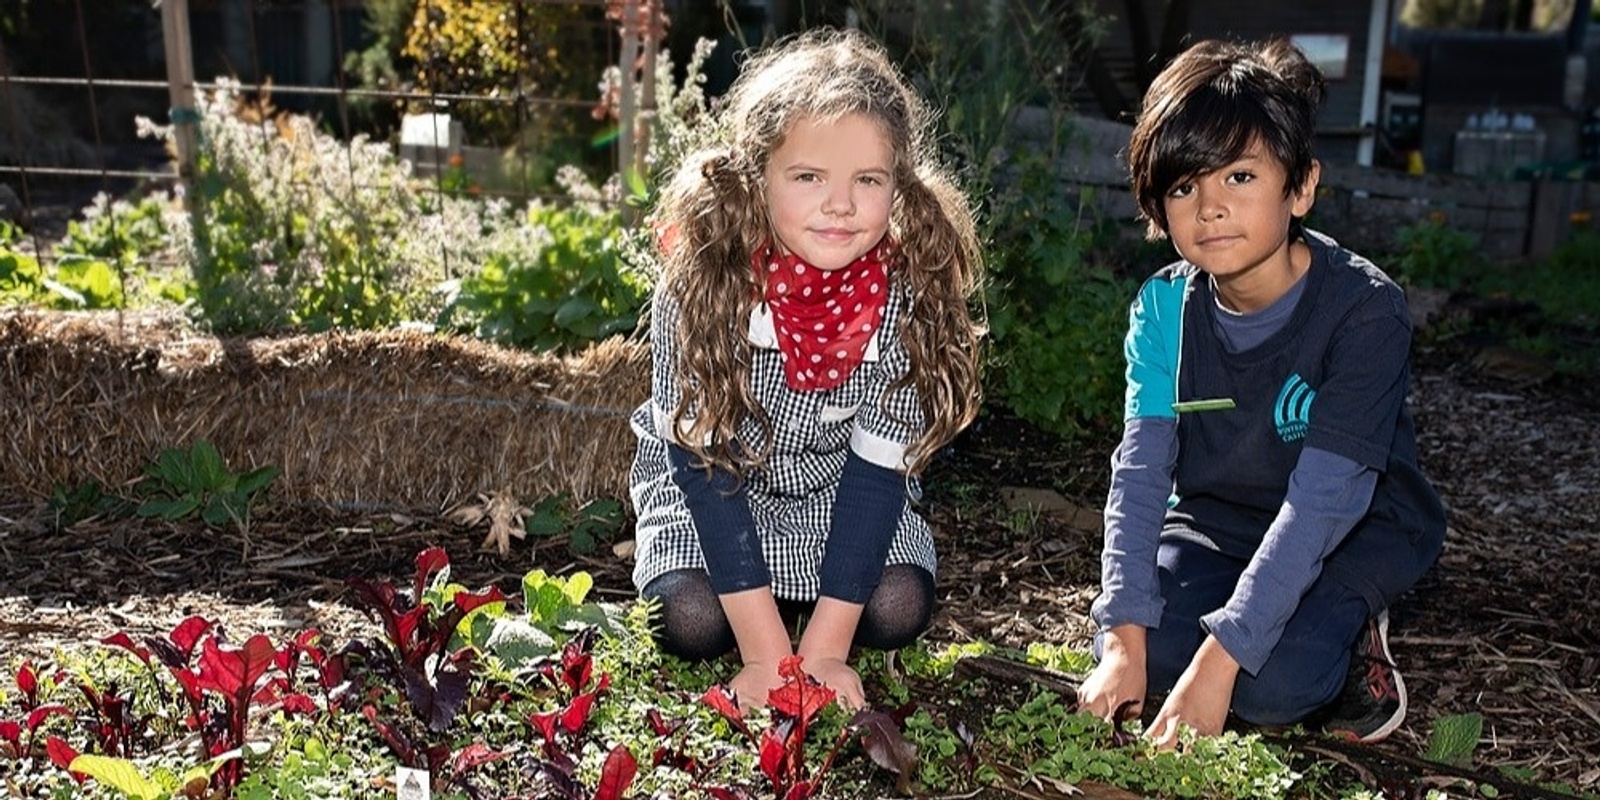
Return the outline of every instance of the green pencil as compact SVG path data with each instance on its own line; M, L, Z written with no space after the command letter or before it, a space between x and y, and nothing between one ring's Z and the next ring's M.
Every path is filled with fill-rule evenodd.
M1226 410L1235 408L1235 401L1231 398L1216 398L1179 402L1175 402L1170 406L1175 413L1187 413L1218 410Z

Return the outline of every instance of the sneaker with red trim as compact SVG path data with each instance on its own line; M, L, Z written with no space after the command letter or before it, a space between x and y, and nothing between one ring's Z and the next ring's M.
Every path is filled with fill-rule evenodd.
M1388 643L1389 616L1386 610L1368 621L1366 629L1358 641L1344 689L1325 728L1329 734L1352 741L1367 743L1381 742L1401 726L1407 713L1407 697L1403 679L1396 668Z

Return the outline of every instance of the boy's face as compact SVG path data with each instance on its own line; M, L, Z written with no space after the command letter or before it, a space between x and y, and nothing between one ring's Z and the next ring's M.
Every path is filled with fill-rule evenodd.
M1284 289L1297 278L1290 262L1288 235L1291 219L1305 215L1311 209L1320 170L1315 162L1304 185L1285 192L1287 176L1284 166L1259 141L1253 142L1234 162L1174 185L1163 198L1168 234L1180 255L1222 283L1235 281L1276 283L1288 279Z
M888 230L894 190L893 155L888 139L873 119L856 113L833 121L802 120L790 128L781 146L774 150L765 169L765 191L769 220L780 247L821 270L832 271L846 266L878 244Z

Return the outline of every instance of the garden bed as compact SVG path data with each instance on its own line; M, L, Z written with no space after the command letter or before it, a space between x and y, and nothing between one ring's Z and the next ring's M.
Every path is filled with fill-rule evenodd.
M1470 768L1600 792L1600 626L1590 606L1600 591L1594 564L1600 563L1600 501L1594 490L1594 465L1600 458L1600 413L1560 386L1509 382L1470 351L1425 349L1419 354L1414 403L1424 468L1440 487L1450 513L1450 532L1439 564L1396 613L1392 641L1412 699L1407 725L1374 752L1413 759L1425 752L1434 720L1470 712L1484 715L1483 731ZM589 555L574 555L564 538L523 539L507 558L480 548L484 530L459 526L443 513L402 509L356 512L308 502L266 502L248 527L206 528L197 521L91 520L57 531L43 496L10 484L0 504L0 652L6 659L48 659L59 649L83 649L115 631L162 635L192 613L219 620L238 638L261 632L277 637L311 625L341 638L373 634L377 624L356 610L344 581L351 575L405 581L421 548L438 545L452 553L453 579L470 587L498 585L510 590L528 569L593 574L599 599L624 600L632 596L625 545L608 541ZM929 638L936 643L985 641L1019 650L1039 641L1085 648L1091 631L1085 613L1096 590L1099 540L1092 514L1103 498L1107 442L1073 449L1003 416L987 416L937 463L929 477L929 508L939 534L941 606ZM1007 506L1002 488L1018 486L1050 490L1064 497L1066 513ZM1030 797L1063 797L1059 789L1033 784Z

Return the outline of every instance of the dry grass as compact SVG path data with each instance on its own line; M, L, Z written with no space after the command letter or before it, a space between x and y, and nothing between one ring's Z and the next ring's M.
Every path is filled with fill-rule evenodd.
M472 340L415 332L333 333L270 339L222 339L197 332L173 318L26 312L0 317L0 425L8 433L0 450L0 480L35 497L91 479L112 488L133 481L161 450L209 439L237 471L271 463L283 469L273 491L284 502L435 510L484 493L502 492L522 497L567 494L578 500L623 496L634 441L626 416L648 393L648 352L644 344L611 339L573 357L528 354Z

